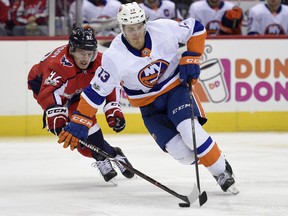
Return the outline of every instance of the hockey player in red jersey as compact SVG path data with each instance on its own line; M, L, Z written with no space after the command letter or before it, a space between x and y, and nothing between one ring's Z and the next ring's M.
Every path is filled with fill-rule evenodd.
M154 21L146 22L146 17L144 11L136 2L122 5L118 13L117 18L122 33L116 36L109 47L104 53L102 59L102 65L98 68L90 85L83 90L77 111L82 114L82 121L90 121L97 111L97 107L101 104L101 100L109 94L115 84L121 82L131 105L139 108L146 128L162 150L168 153L176 160L183 164L188 165L195 163L194 150L200 163L204 165L215 178L223 191L230 191L235 194L239 192L236 187L232 169L214 139L202 127L207 120L203 109L195 91L193 91L193 98L190 99L191 90L187 84L197 80L200 74L200 57L204 52L206 33L204 26L198 21L192 18L178 22L168 19L159 19ZM76 121L71 121L59 135L58 142L67 145L78 146L77 140L86 136L89 127L83 127ZM181 57L178 52L179 43L187 45L187 51L183 52ZM196 141L194 142L192 129L191 118L195 124ZM193 117L191 110L193 104Z
M47 125L48 130L57 136L62 129L70 120L77 119L76 116L80 116L80 113L75 112L77 106L80 99L80 94L83 89L90 84L97 68L101 65L102 53L98 52L97 47L97 41L91 28L75 28L72 32L69 38L69 43L57 48L45 56L40 63L34 65L31 69L28 76L28 88L33 91L33 96L44 111L43 122L44 120L44 128ZM102 100L106 100L105 112L109 126L113 128L114 131L119 132L123 130L125 126L125 120L120 107L112 105L119 100L120 94L120 88L116 87ZM112 156L120 159L124 162L130 164L128 160L124 155L120 148L111 146L104 140L102 132L97 123L95 114L88 123L90 126L89 134L87 140L91 144L95 145L103 150ZM77 149L83 156L96 158L96 164L104 178L106 182L115 177L117 173L112 166L110 161L87 148L79 145ZM123 167L117 165L124 177L131 178L135 175ZM68 145L63 147L67 149Z

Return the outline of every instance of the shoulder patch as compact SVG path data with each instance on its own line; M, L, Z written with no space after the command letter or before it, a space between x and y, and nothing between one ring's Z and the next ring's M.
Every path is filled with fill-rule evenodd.
M60 60L60 63L64 66L69 67L73 67L74 66L73 63L71 63L67 58L65 54Z

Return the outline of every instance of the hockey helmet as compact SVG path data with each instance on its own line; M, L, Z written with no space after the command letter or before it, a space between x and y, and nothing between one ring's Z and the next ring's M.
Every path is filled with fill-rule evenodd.
M120 27L122 31L122 25L130 25L139 23L147 21L146 20L146 16L144 10L135 2L131 2L133 3L122 4L117 15L117 20L120 26Z
M72 32L70 35L69 40L69 45L72 50L75 51L76 48L85 50L96 51L97 49L97 41L95 37L94 33L92 29L88 27L80 28L81 27L76 27Z

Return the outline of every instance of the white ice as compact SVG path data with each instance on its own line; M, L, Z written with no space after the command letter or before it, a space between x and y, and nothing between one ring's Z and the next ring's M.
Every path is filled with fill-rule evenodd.
M93 160L82 156L76 151L72 152L58 144L55 137L42 137L0 138L0 216L7 216L159 216L236 216L241 215L250 216L277 216L288 215L288 133L274 133L213 133L212 136L217 142L233 168L236 176L236 185L241 192L236 196L222 191L208 171L203 166L199 166L201 190L207 192L208 198L207 203L200 207L197 201L188 208L181 208L177 205L182 201L139 177L131 179L126 179L119 173L116 179L118 186L105 182L96 169L90 166ZM149 135L109 135L105 137L112 145L121 147L135 168L139 170L180 194L186 195L190 193L192 186L196 181L194 166L186 166L182 165L160 150Z

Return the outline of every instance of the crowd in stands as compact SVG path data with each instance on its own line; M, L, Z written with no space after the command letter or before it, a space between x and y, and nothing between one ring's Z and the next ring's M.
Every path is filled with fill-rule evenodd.
M245 11L236 3L240 1L220 0L133 0L141 5L148 17L148 21L160 18L172 19L179 21L191 17L200 21L206 28L208 35L287 35L288 33L288 0L254 0L255 4ZM48 36L48 23L49 13L48 8L49 0L0 0L0 36ZM97 36L114 36L120 32L117 25L116 16L121 3L128 3L134 1L132 0L82 0L82 25L88 25L95 30ZM55 26L62 21L61 26L67 30L56 31L56 35L68 35L72 28L76 26L76 0L56 0L56 13ZM246 31L242 32L244 19L245 21Z

